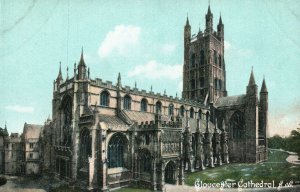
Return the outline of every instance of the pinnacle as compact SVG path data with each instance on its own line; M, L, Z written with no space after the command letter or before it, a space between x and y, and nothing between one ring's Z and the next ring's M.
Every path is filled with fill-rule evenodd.
M265 78L264 78L262 83L261 92L268 92L267 89L265 81Z
M253 72L253 68L252 68L250 77L248 86L253 85L255 85L255 81Z

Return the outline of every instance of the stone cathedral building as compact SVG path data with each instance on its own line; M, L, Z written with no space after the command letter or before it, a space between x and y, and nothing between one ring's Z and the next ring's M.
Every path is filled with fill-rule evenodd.
M220 17L216 32L213 28L213 15L209 7L206 16L206 26L205 31L200 31L195 35L191 35L191 29L188 18L184 29L184 43L183 87L182 98L169 96L123 85L120 73L115 83L97 78L90 79L90 71L87 67L82 53L78 65L74 63L74 76L63 79L61 69L56 79L53 83L52 120L48 119L44 126L41 138L42 169L52 171L59 177L90 190L107 191L114 188L134 184L146 186L154 190L163 190L165 183L184 184L185 172L192 172L233 162L259 162L267 159L267 143L266 136L268 124L268 92L264 80L259 93L252 70L245 94L234 96L227 96L226 83L226 70L224 56L224 26Z

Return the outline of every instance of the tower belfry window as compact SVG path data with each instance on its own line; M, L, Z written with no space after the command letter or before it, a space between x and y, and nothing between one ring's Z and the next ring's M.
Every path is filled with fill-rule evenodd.
M214 50L214 62L216 66L218 63L218 59L217 52L218 51Z
M192 54L190 60L191 58L190 63L190 67L193 68L195 67L195 54Z
M204 65L205 61L204 63L205 56L204 58L204 52L202 49L200 52L200 65Z

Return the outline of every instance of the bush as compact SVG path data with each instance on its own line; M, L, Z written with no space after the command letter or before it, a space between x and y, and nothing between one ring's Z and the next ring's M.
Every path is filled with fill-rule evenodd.
M0 186L5 185L7 183L7 179L4 177L0 177Z

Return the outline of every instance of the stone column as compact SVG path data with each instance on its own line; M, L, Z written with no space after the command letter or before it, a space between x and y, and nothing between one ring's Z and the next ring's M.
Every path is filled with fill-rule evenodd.
M153 190L156 191L157 189L157 180L156 173L157 175L156 168L156 159L153 159L152 164L152 178Z
M204 163L203 165L204 158L203 143L203 135L204 134L200 133L198 135L198 156L199 168L200 170L204 170L205 168Z
M91 157L89 157L89 189L92 190L96 189L97 187L97 150L97 131L94 126L94 128L90 130L91 146Z
M228 150L227 139L227 135L226 131L222 130L221 137L221 151L222 159L223 163L228 164L229 162Z
M161 166L161 190L164 191L165 191L165 165L164 161L162 161Z

